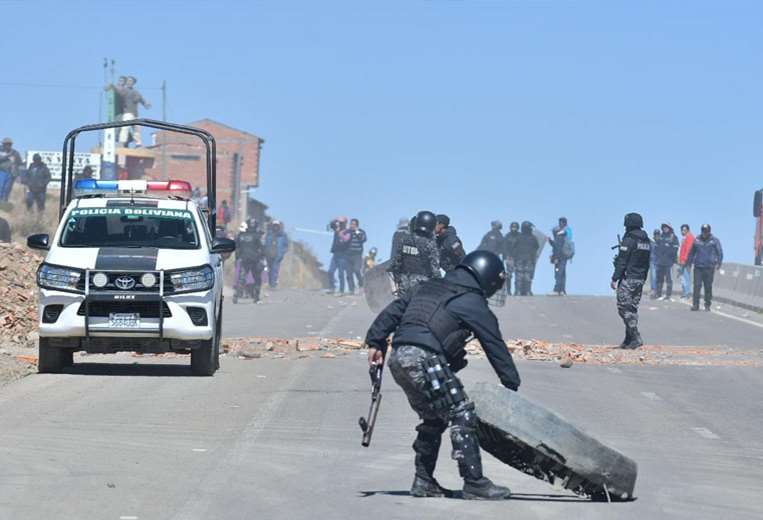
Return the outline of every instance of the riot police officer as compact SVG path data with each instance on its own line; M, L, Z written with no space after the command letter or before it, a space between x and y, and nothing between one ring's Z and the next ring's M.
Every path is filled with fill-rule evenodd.
M412 233L404 236L396 245L396 249L392 253L391 263L388 270L393 276L400 296L422 281L441 277L440 271L439 256L436 243L433 236L436 223L436 218L434 214L428 211L420 211L413 220Z
M435 232L440 262L440 267L446 272L453 270L460 262L466 254L461 241L458 236L455 228L450 225L450 220L448 216L443 214L436 215L436 225Z
M235 292L233 300L236 304L239 298L250 296L256 304L260 302L261 284L265 261L265 251L261 238L262 234L257 223L254 219L250 219L248 223L242 223L236 238L236 252L237 268ZM247 283L248 277L252 277L252 283Z
M650 264L651 243L647 235L643 230L643 219L639 213L630 213L624 216L624 224L626 232L619 246L618 254L614 262L615 266L611 284L612 289L617 291L617 310L625 325L626 331L625 339L619 348L632 349L640 347L644 343L638 330L638 307L642 294L643 285L646 279Z
M503 340L496 317L488 307L487 299L502 289L505 279L504 264L498 256L488 251L476 251L467 255L458 266L443 278L422 283L392 303L380 313L367 333L366 342L369 347L369 364L382 362L389 334L394 333L388 365L395 380L403 389L412 408L421 418L413 448L415 453L415 475L410 494L419 497L446 497L450 492L442 488L433 476L443 432L450 426L453 459L457 461L460 473L464 480L463 495L465 499L501 499L510 496L509 488L495 485L483 475L474 407L455 373L466 365L465 341L472 333L476 336L503 385L516 391L521 382L512 358Z

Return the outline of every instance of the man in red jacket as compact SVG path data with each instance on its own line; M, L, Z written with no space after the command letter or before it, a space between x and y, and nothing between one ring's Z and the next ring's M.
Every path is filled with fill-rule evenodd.
M683 299L689 299L691 295L691 266L686 264L695 238L691 232L688 224L683 224L680 229L681 229L682 239L679 252L679 274L681 281Z

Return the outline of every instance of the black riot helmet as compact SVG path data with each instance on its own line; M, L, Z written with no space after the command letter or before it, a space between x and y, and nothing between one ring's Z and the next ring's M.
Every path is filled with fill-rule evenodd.
M510 231L514 232L518 232L520 228L520 227L519 223L515 221L516 222L511 222L510 227Z
M415 218L415 223L414 232L420 235L429 237L433 234L437 221L435 214L429 211L420 211Z
M498 255L489 251L482 250L478 250L470 253L463 258L457 267L469 271L476 279L486 298L490 298L492 296L503 287L506 277L505 268L503 262Z
M637 213L627 213L624 218L624 227L627 229L641 229L643 226L643 219L641 215Z

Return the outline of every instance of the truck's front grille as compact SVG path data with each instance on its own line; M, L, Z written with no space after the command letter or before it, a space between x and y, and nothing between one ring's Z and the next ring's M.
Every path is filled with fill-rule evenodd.
M102 301L96 301L89 304L89 313L90 317L108 317L113 313L135 313L139 314L141 318L159 318L159 302L126 302L118 301L114 302ZM164 318L168 318L172 316L171 312L166 303L162 302L162 313ZM85 316L85 304L83 301L78 310L78 315Z

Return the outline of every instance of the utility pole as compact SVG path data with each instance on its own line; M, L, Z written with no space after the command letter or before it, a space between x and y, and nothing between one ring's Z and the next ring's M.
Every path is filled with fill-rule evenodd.
M167 166L166 155L166 144L163 139L161 145L162 174L162 179L168 180ZM162 121L166 121L166 80L163 80L161 88L162 96ZM162 134L166 137L167 132L166 130Z

